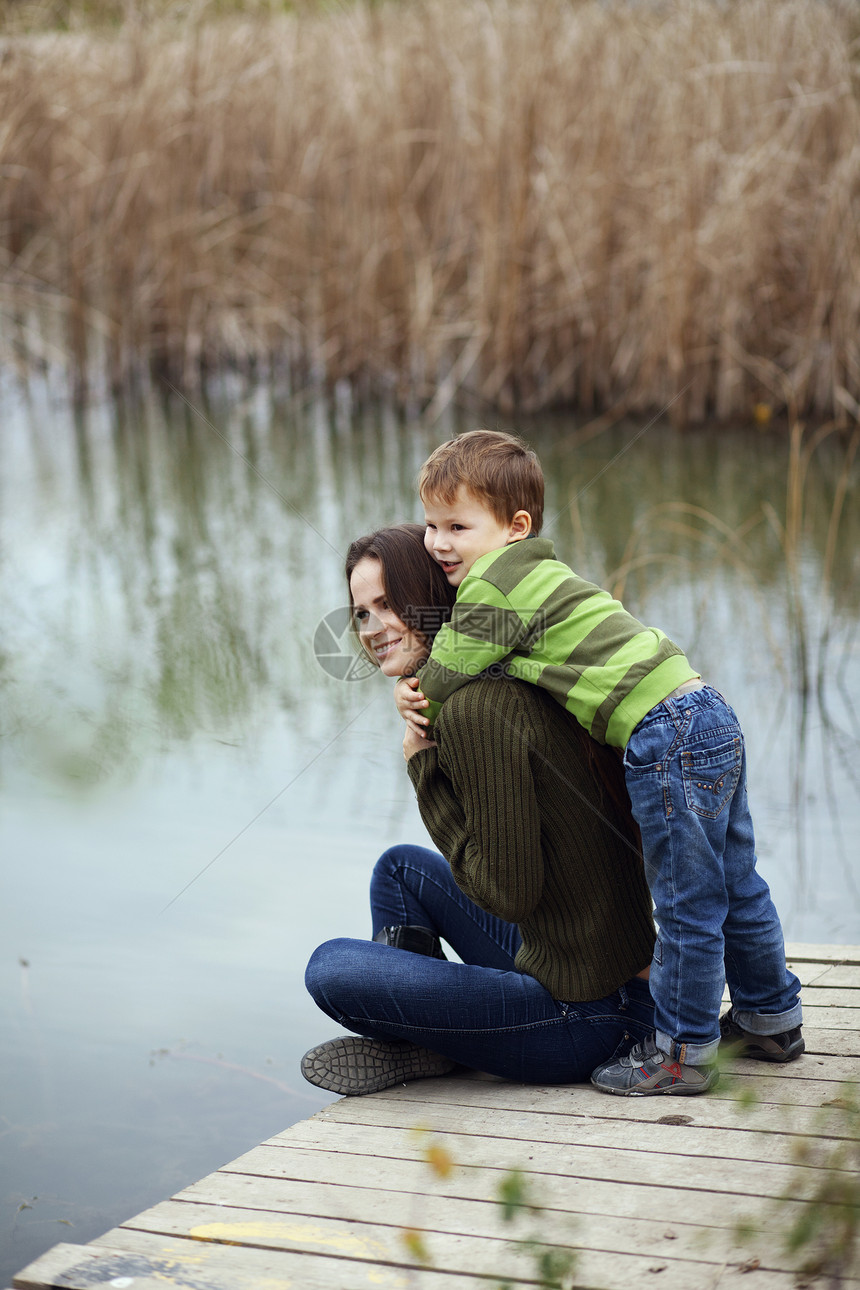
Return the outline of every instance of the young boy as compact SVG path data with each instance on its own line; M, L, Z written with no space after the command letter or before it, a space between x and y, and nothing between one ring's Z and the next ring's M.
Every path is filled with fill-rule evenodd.
M604 1092L625 1095L700 1093L717 1083L716 1055L721 1039L735 1054L782 1063L802 1054L800 982L787 970L782 930L766 883L756 870L753 830L747 802L743 737L735 715L718 692L703 683L678 646L657 629L644 627L606 592L582 579L554 557L552 542L541 538L544 481L536 454L514 436L479 429L444 443L425 462L418 483L427 523L425 545L458 593L451 618L437 635L429 659L416 678L401 680L395 690L399 709L425 735L446 697L478 673L494 672L544 686L598 741L623 749L627 788L642 837L644 861L659 931L649 980L655 1004L656 1035L594 1071L591 1081ZM733 1005L721 1020L719 1010L726 979Z

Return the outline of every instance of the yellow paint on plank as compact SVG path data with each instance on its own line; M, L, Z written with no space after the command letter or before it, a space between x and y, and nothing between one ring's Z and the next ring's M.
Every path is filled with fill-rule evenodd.
M310 1246L354 1257L376 1258L389 1256L389 1252L381 1242L372 1238L358 1236L348 1228L338 1229L306 1223L302 1224L279 1221L259 1221L209 1223L191 1228L190 1235L193 1239L240 1245L252 1242L278 1240L301 1246Z

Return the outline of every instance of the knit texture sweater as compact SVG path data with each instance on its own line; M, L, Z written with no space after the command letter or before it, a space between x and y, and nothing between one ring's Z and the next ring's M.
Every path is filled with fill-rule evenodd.
M449 864L458 887L482 909L519 926L523 942L515 960L517 969L536 978L557 999L570 1002L598 999L612 992L650 962L654 940L651 901L640 858L614 806L603 798L591 771L583 735L545 691L515 681L480 679L454 693L443 706L433 734L438 746L414 753L407 764L426 829Z
M681 649L656 628L645 627L604 590L583 579L555 557L551 540L530 537L478 558L460 586L449 622L437 633L429 660L418 673L421 689L431 703L423 712L433 724L443 702L465 683L487 670L543 686L598 742L623 748L640 720L679 685L697 676Z

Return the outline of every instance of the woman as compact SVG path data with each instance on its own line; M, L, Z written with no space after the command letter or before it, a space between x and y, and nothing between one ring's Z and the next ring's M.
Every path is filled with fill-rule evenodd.
M655 934L634 824L619 788L620 767L611 751L598 746L542 690L518 681L480 677L448 699L434 725L434 744L406 729L403 750L424 823L442 855L414 845L392 846L377 862L370 885L373 941L337 939L319 946L310 959L305 983L319 1007L353 1034L324 1043L304 1056L301 1071L310 1082L343 1095L373 1092L408 1079L443 1074L461 1065L525 1083L570 1083L586 1080L596 1065L628 1050L654 1028L647 978ZM453 595L440 569L427 558L419 525L401 525L358 540L349 550L346 568L353 618L362 648L391 677L414 673L427 656L433 636L449 613ZM464 962L445 960L440 936Z

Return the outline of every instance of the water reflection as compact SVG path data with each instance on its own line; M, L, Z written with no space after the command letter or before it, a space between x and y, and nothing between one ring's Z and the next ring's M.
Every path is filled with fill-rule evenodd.
M328 1096L298 1085L297 1057L329 1029L305 998L300 974L314 944L328 934L365 934L366 880L374 855L391 842L425 838L400 758L398 723L384 678L340 682L318 664L312 644L317 623L344 600L341 559L351 538L387 522L421 518L413 487L420 463L452 426L427 429L380 409L355 411L343 400L305 406L227 381L197 409L171 394L72 413L47 387L3 391L4 468L0 486L0 580L4 895L0 919L7 956L0 978L5 1180L0 1188L7 1276L57 1239L87 1240L322 1104ZM860 517L855 498L857 462L845 473L850 444L831 435L811 455L799 496L788 496L792 451L783 437L711 430L689 435L627 425L593 438L562 418L520 425L541 453L547 477L547 533L579 572L622 590L629 607L679 640L701 672L727 692L746 728L760 853L791 939L860 943L860 910L853 838L860 827L857 723ZM832 519L841 488L845 498L838 528Z

